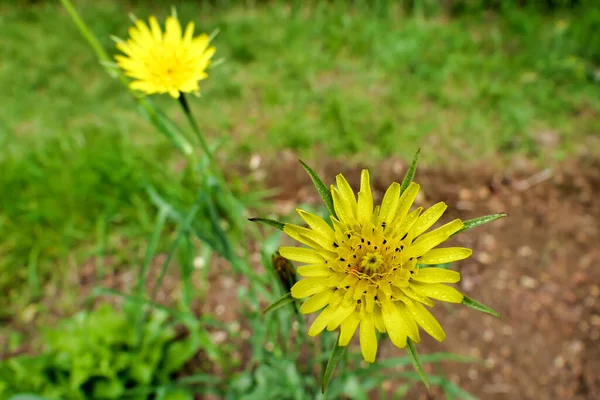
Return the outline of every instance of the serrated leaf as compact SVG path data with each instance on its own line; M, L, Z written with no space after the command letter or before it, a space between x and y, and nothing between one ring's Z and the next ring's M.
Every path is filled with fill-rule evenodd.
M259 222L276 228L282 231L285 225L285 224L279 221L271 219L263 218L249 218L248 220L252 222Z
M263 312L263 314L265 314L269 312L279 308L296 300L292 297L291 292L289 292L267 307Z
M474 309L497 317L501 317L500 314L493 310L487 306L465 295L464 296L462 302L462 304Z
M317 190L330 214L335 217L336 215L333 202L333 198L331 193L328 187L327 187L316 173L316 172L303 162L300 159L299 161L310 177Z
M476 227L493 221L507 216L509 214L503 213L497 213L499 214L494 214L476 218L469 220L463 222L464 226L458 231L454 235Z
M324 393L328 386L332 378L335 371L336 367L340 360L343 355L347 349L347 346L339 346L339 334L337 339L323 374L321 383L322 393Z
M414 176L416 172L417 165L420 152L420 147L415 154L408 170L406 173L401 185L400 194L401 195L408 187L413 180Z
M413 341L409 338L407 338L407 351L410 357L414 367L416 371L419 375L422 381L425 385L430 392L430 388L426 373L424 371L417 352Z

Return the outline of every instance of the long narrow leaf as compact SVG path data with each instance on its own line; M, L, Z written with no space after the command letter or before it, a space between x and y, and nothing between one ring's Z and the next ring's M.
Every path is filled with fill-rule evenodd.
M494 214L476 218L469 220L463 222L464 226L458 231L454 235L476 227L493 221L507 216L509 214L503 213L497 213L499 214Z
M295 301L290 292L286 294L270 305L262 312L265 314L279 308L294 301Z
M405 191L413 180L415 175L418 161L418 159L420 152L420 147L415 154L409 168L406 173L401 185L400 196Z
M328 361L322 377L322 384L321 382L322 393L326 393L325 392L332 378L335 371L337 365L344 354L347 350L347 346L339 346L339 336L338 334L338 338L335 342L335 344Z
M487 306L465 295L462 300L462 304L474 309L497 317L501 317L501 315Z
M336 216L333 202L333 198L331 193L329 189L323 182L313 169L300 160L299 161L310 177L312 181L323 201L329 212L331 216Z
M248 220L252 222L259 222L276 228L283 231L284 226L285 224L279 221L265 218L249 218Z
M412 340L409 337L407 340L407 351L410 357L414 367L423 382L429 391L430 391L429 381L420 361L416 348Z

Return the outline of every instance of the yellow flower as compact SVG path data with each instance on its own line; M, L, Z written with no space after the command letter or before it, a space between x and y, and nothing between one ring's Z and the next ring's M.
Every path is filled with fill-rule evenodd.
M193 37L194 25L191 21L187 26L182 37L182 28L176 16L167 17L164 34L156 19L153 15L149 20L149 26L143 21L137 20L134 26L129 29L130 38L126 41L118 41L116 47L126 55L115 55L118 64L125 72L127 76L135 78L130 87L148 94L163 93L168 93L174 98L178 98L181 92L199 92L198 82L208 77L206 70L215 51L215 47L209 47L209 37L205 34Z
M318 216L302 210L296 210L310 228L289 224L284 225L283 232L311 248L282 247L279 252L286 258L307 264L298 268L298 274L303 278L291 288L293 298L309 298L301 305L301 311L306 314L322 310L310 328L308 334L314 337L326 328L330 331L340 329L339 346L347 346L358 327L362 354L366 361L374 363L378 346L375 328L382 333L386 332L395 346L405 348L408 338L415 342L420 342L419 326L440 342L446 337L442 327L425 306L434 306L432 299L455 303L463 301L463 294L445 283L457 283L461 279L458 272L436 267L420 268L418 264L436 265L464 259L471 255L471 249L454 247L435 248L463 227L463 222L457 219L427 233L448 207L441 201L424 211L422 207L409 211L421 186L412 182L401 196L401 186L394 182L385 193L381 206L374 207L368 170L362 170L361 183L358 200L346 179L341 174L336 177L337 186L330 186L337 218L332 215L333 228Z

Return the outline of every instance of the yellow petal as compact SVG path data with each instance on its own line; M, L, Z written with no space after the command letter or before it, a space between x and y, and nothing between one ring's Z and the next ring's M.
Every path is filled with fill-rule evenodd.
M327 330L332 331L338 328L342 322L354 312L356 308L356 303L352 303L351 305L346 305L342 304L333 312L333 316L329 321L327 325Z
M328 289L314 295L308 299L301 305L300 310L302 313L307 314L315 312L321 309L326 306L334 293L334 289Z
M404 303L398 303L397 307L406 325L405 326L408 337L416 343L420 343L420 335L418 327L416 322L407 308Z
M419 263L424 264L429 264L431 265L448 263L460 260L467 258L472 255L472 250L468 248L451 247L445 248L433 249L426 253L419 259Z
M413 282L410 287L416 292L422 295L439 300L448 302L453 303L461 303L463 299L463 295L458 291L454 288L440 283L425 283Z
M407 343L407 336L408 334L403 316L394 302L384 302L382 305L382 316L388 335L395 346L399 348L404 348Z
M290 260L295 261L301 262L309 264L317 264L322 263L326 260L314 250L310 249L294 247L287 247L283 246L285 247L280 247L279 251L282 256Z
M297 268L298 274L303 277L328 277L331 273L329 267L323 263L318 264L301 266Z
M322 332L325 328L330 320L333 316L333 312L337 309L330 305L321 312L315 320L309 329L308 334L310 336L315 336Z
M356 300L360 299L363 295L366 290L369 283L370 282L366 279L361 279L356 285L356 286L353 298Z
M367 317L360 322L360 345L362 354L365 361L371 363L375 362L378 346L377 339L374 325L373 321L372 316L368 315Z
M137 28L138 40L143 43L147 43L152 41L152 34L150 30L145 22L141 20L137 20L135 26Z
M283 232L294 239L302 243L315 248L315 243L319 247L323 248L327 250L334 251L333 241L329 238L324 237L312 230L297 225L291 224L284 224Z
M420 189L419 185L413 182L411 183L401 196L397 207L396 214L396 218L403 219L408 213Z
M394 218L398 204L400 200L400 193L401 185L394 181L386 191L381 205L380 212L380 221L386 225L391 223Z
M435 268L421 268L413 274L411 276L411 280L427 283L455 283L460 281L460 274L459 272L441 268Z
M356 198L354 192L349 184L345 178L341 173L336 176L336 183L343 201L347 204L352 213L353 216L356 217L356 211L357 205Z
M372 216L373 212L373 199L370 184L370 178L368 170L362 170L361 175L361 179L360 190L358 194L357 214L357 218L360 224L365 225L369 222Z
M305 298L328 289L329 287L326 279L320 278L304 278L297 282L291 289L292 296L295 298Z
M340 221L344 224L352 224L356 221L351 207L352 205L346 201L346 200L335 186L331 185L331 191L333 199L334 207L337 216Z
M355 311L342 322L340 330L339 343L340 346L347 346L352 338L359 324L360 320L359 311Z
M149 19L150 26L152 35L154 40L157 41L162 41L162 32L159 24L156 18L157 17L151 16Z
M417 237L423 233L439 220L447 208L447 205L443 202L439 202L426 210L418 219L412 228L412 233L413 237Z
M414 243L413 245L403 252L403 256L406 259L422 256L430 250L448 239L451 235L459 230L463 227L463 221L456 219L430 232L420 236Z
M181 26L177 18L172 16L168 16L166 20L165 29L165 40L171 43L177 44L181 41L182 33Z
M412 289L411 285L408 285L410 286L401 289L403 294L410 298L410 299L415 300L431 307L435 305L434 304L432 300L416 292Z
M437 340L441 342L445 339L445 333L437 320L433 316L421 303L417 302L413 302L409 306L407 303L407 308L418 324L429 334Z
M419 207L402 218L396 218L386 232L390 237L398 235L401 239L409 231L420 215L424 207Z
M185 30L185 32L183 38L183 42L187 45L189 45L191 43L195 26L193 22L189 22Z
M384 333L386 332L386 327L383 319L381 306L377 305L376 305L373 312L373 321L376 328L379 332Z
M321 218L316 215L310 213L300 209L296 209L296 211L305 222L315 231L324 237L333 238L335 235L333 229Z

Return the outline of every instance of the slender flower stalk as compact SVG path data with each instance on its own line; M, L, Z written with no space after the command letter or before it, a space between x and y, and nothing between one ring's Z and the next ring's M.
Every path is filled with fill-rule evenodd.
M461 279L458 272L441 268L419 266L448 263L470 257L471 249L456 247L436 248L463 227L463 221L456 219L434 230L428 231L440 218L447 207L442 201L425 210L421 207L410 210L421 186L412 182L402 194L401 185L394 182L386 191L381 205L374 207L368 170L362 170L360 190L357 197L342 174L336 177L337 185L330 188L335 214L331 216L332 227L318 216L299 209L298 213L310 228L285 223L282 231L310 248L280 247L280 254L286 258L307 264L298 268L297 272L303 278L291 288L293 298L306 299L300 310L306 314L321 311L307 333L313 337L325 330L340 330L338 345L346 347L358 329L363 357L368 362L375 362L378 346L376 331L387 333L394 345L400 348L406 347L409 339L416 343L420 341L419 327L439 341L444 340L445 334L439 323L425 306L432 307L435 300L457 303L463 302L463 295L447 283L457 283Z
M186 117L188 120L204 152L209 160L210 164L216 167L214 158L211 150L192 113L184 93L181 93L178 99Z

